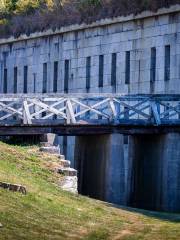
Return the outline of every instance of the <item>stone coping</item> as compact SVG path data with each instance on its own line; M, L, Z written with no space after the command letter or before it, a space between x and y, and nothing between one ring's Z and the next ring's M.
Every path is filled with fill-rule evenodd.
M154 17L154 16L167 15L165 14L180 12L180 4L176 4L168 8L162 8L160 9L156 12L148 11L144 11L141 13L136 15L134 14L129 15L125 16L121 16L113 18L108 18L99 20L90 24L84 24L86 23L80 24L76 24L68 26L61 27L61 28L54 31L51 29L41 32L37 32L33 33L28 36L25 34L19 35L21 36L17 38L13 37L5 38L0 39L0 45L12 43L26 40L33 39L50 36L66 33L70 32L77 31L103 26L124 22L130 21L147 18Z

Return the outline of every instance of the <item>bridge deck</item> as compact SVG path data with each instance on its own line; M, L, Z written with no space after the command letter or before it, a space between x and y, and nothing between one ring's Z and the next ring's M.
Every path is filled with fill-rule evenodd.
M34 95L23 95L18 94L14 95L0 95L0 135L35 134L40 134L50 132L54 132L60 134L67 134L71 135L86 134L118 132L132 134L144 132L148 133L170 131L179 131L180 125L180 95L137 95L101 94L85 94L61 95L57 94L51 95Z

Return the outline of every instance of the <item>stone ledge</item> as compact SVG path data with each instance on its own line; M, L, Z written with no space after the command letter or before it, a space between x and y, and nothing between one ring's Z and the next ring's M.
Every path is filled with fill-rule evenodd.
M60 160L60 164L65 168L69 168L71 166L71 162L67 160Z
M65 160L65 156L63 155L61 155L59 156L60 160Z
M40 142L40 147L52 147L54 145L52 145L48 142Z
M66 176L59 184L62 190L70 192L76 194L78 194L77 187L77 177L75 176Z
M74 176L77 176L77 171L75 169L71 168L59 168L57 171L58 173L63 175L66 176L72 176L70 177Z
M12 184L3 182L0 182L0 188L6 189L10 191L17 192L19 192L25 195L27 194L27 192L26 187L25 187L21 185Z
M60 150L59 147L51 146L47 146L49 147L40 147L40 151L43 152L53 154L60 154Z

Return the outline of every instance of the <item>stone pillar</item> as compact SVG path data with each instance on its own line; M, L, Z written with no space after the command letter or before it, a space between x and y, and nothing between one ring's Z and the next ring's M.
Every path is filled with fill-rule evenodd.
M75 141L75 136L58 136L57 139L57 141L55 141L60 147L61 151L61 155L62 153L65 157L67 159L71 162L71 166L74 167L75 167L74 161L74 157Z
M126 171L126 167L124 151L125 151L124 146L124 136L119 134L114 134L109 136L110 140L109 149L110 149L110 153L108 161L109 165L108 164L107 179L107 185L106 200L113 203L118 204L125 205L126 201L126 175L127 177Z
M162 187L163 185L162 196L162 210L166 211L175 212L180 212L180 134L176 133L171 133L173 134L167 134L167 135L163 137L163 142L162 140L161 145L163 156L162 161L163 159L163 182Z
M75 159L76 169L78 170L79 188L79 193L95 198L118 204L124 204L125 200L126 193L125 189L125 169L123 147L123 139L122 135L96 135L92 136L84 136L76 137L75 154Z
M40 151L51 153L51 154L55 154L60 155L60 148L58 142L57 135L49 133L50 134L45 134L41 136L40 142L41 148L40 146Z
M49 133L47 134L41 135L40 141L48 144L52 146L55 145L56 139L56 135L54 134Z
M67 145L66 158L71 162L71 166L73 167L75 166L74 161L74 156L75 142L75 137L73 136L68 136L67 139Z
M173 134L157 135L138 135L130 137L129 160L128 181L129 185L128 194L128 205L134 207L161 211L180 212L180 134L172 133Z

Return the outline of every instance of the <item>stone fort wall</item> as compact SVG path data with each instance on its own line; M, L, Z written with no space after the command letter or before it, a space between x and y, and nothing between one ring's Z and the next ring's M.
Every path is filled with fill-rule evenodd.
M120 17L116 19L103 20L90 25L83 25L66 27L54 32L51 31L42 33L32 34L30 37L22 36L18 39L0 39L0 92L9 93L58 92L62 93L65 92L74 93L89 92L96 93L100 92L137 93L180 93L180 83L179 85L180 74L180 6L178 5L169 9L163 9L156 13L145 12L135 17L134 16Z

